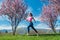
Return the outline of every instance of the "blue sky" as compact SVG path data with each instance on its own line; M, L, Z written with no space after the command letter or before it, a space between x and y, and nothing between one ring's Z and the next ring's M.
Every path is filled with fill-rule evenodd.
M41 0L25 0L28 6L30 6L32 9L33 15L36 16L40 15L40 13L42 9L41 9L43 5L40 1Z
M27 11L32 12L36 20L36 23L32 22L34 23L34 27L39 28L48 28L48 26L44 24L39 21L39 17L42 11L43 3L39 1L41 0L25 0L25 1L28 6L28 7ZM11 27L7 20L9 20L7 18L3 16L2 18L0 15L0 30L2 26L3 27L8 27L9 25L9 29ZM22 20L19 25L19 27L27 27L29 25L27 21L23 20ZM3 0L0 0L0 6L1 4ZM60 24L59 25L60 21L58 21L59 26ZM60 19L60 18L59 17L59 19Z

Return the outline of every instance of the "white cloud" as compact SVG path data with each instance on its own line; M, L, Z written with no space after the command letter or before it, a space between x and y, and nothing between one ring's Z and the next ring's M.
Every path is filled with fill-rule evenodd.
M0 25L0 30L6 29L7 30L12 30L12 27L9 25ZM18 29L19 28L23 28L28 26L21 24L23 25L20 25L16 28Z
M0 28L0 30L6 29L7 30L12 30L12 27L11 26L1 25Z
M36 26L34 27L37 29L47 29L51 30L51 28L50 28L46 25L42 23L40 24L39 24ZM12 27L10 26L5 25L1 25L0 28L0 30L4 30L4 29L8 30L12 30ZM20 28L24 28L28 26L21 24L23 25L19 25L17 28L17 29ZM58 29L60 29L60 27L55 28Z
M50 28L48 26L42 23L40 24L39 24L35 27L41 29Z
M39 24L34 28L41 29L45 29L52 30L49 26L42 23L40 24ZM55 29L58 30L56 29L60 30L60 27L56 27Z
M22 24L17 27L20 28L23 27L21 28L27 27L25 24Z
M34 17L34 18L36 21L40 21L40 18L38 17Z

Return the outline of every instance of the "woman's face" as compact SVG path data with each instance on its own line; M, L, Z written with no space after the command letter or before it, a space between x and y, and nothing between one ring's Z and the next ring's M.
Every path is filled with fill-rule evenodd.
M31 16L30 12L29 15L30 16Z

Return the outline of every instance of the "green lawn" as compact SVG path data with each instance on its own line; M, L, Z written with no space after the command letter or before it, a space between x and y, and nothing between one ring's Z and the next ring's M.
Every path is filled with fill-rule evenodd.
M60 40L60 35L55 35L57 34L53 35L48 35L50 34L46 35L48 34L44 35L36 36L29 35L31 36L22 35L18 35L12 36L14 35L10 35L4 34L6 35L0 35L0 40Z

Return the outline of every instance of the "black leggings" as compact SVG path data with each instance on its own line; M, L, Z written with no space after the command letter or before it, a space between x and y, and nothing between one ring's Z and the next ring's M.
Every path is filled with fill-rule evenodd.
M31 21L30 24L28 27L28 34L30 31L30 27L37 33L38 33L37 30L33 27L33 23Z

